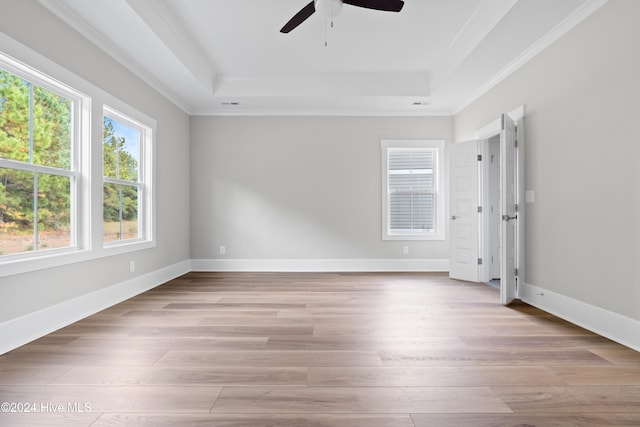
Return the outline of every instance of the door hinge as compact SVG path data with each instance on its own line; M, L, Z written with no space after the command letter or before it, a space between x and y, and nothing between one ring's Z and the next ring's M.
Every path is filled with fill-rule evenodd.
M501 130L505 131L505 116L503 113L501 116Z
M515 268L515 276L519 276L519 269L517 268Z
M519 210L519 205L517 204L515 204L514 209L515 212L518 212Z
M484 212L483 211L483 210L482 206L478 206L477 212L480 213Z
M483 264L483 260L482 258L478 258L478 265L482 265Z
M518 141L519 140L515 139L514 144L515 148L518 148Z
M480 155L477 155L477 159L478 161L482 161L482 155L478 154Z

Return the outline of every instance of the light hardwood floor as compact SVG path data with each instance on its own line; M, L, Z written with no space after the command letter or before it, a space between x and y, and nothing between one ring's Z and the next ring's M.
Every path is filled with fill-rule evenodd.
M452 281L442 274L191 273L6 354L0 356L0 402L35 405L36 413L0 413L0 426L76 425L83 426L367 426L640 426L640 354L524 304L501 307L497 290L489 286Z

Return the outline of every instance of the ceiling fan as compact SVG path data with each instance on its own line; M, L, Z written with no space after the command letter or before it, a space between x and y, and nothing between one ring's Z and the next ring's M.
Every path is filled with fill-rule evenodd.
M288 33L294 29L306 20L317 11L328 18L332 18L338 15L342 9L344 3L354 6L370 9L393 12L400 12L404 5L404 1L400 0L313 0L297 13L279 32Z

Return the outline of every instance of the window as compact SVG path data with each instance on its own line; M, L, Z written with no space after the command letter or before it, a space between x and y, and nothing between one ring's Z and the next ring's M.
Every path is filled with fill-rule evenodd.
M149 225L151 221L149 205L150 196L148 189L150 182L148 153L150 149L151 128L144 125L106 106L103 118L103 240L106 246L150 239L150 230Z
M0 257L4 259L37 257L43 253L61 252L79 248L81 229L78 199L80 181L79 136L80 112L84 98L79 94L43 75L0 54Z
M8 37L0 38L0 278L12 275L155 247L154 235L153 138L156 127L155 120L34 51ZM110 227L111 234L104 232L98 224L101 220ZM96 119L106 124L101 136L100 126L91 126ZM101 100L114 108L92 102L92 96ZM104 168L99 165L104 154Z
M383 240L444 240L443 222L444 208L443 196L441 190L444 141L382 141L383 189Z

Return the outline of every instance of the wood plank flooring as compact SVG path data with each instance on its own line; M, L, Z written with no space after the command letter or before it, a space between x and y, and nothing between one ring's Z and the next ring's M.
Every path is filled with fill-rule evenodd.
M215 273L190 273L6 354L0 356L0 401L28 407L32 413L0 412L0 426L251 426L346 426L350 427L497 426L640 426L640 354L524 304L501 307L497 290L489 286L452 281L442 274Z

